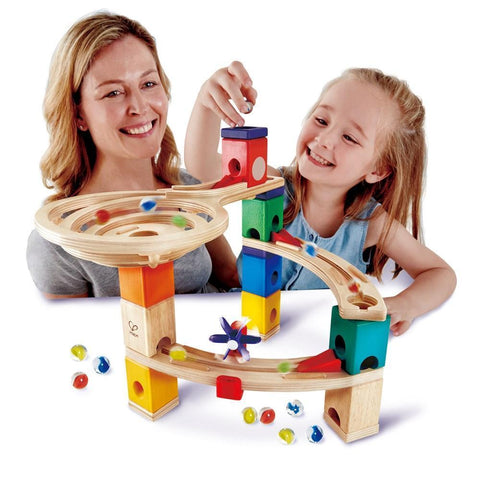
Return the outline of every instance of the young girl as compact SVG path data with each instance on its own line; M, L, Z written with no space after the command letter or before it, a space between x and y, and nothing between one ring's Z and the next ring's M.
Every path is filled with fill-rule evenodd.
M287 231L341 256L361 270L380 279L385 262L390 258L396 263L395 277L403 269L413 278L411 285L396 296L385 299L394 335L400 335L408 329L414 319L444 302L455 290L456 276L448 264L421 243L420 204L424 175L426 151L424 129L424 109L420 100L411 92L406 83L373 69L351 69L327 85L307 116L298 138L295 158L289 167L269 170L270 174L284 176L286 186L284 222ZM192 113L186 137L185 158L187 169L204 182L221 177L220 156L216 153L220 120L231 126L245 124L239 112L248 113L255 103L257 94L247 72L241 63L233 62L229 67L219 70L202 86ZM284 259L282 277L282 289L325 288L324 284L306 269ZM411 234L405 227L411 225Z

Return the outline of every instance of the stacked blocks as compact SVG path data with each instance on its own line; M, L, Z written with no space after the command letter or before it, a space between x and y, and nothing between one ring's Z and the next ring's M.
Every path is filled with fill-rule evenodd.
M242 235L247 238L254 238L263 241L270 241L272 232L279 232L283 227L283 189L281 194L271 198L265 195L263 199L261 194L253 199L242 201Z
M384 321L349 320L341 317L339 313L338 306L333 306L332 311L329 347L334 350L337 357L342 360L342 366L347 373L354 375L367 368L379 368L385 365L390 322L390 316Z
M222 171L223 177L236 178L246 181L248 187L264 183L267 177L267 137L268 130L263 127L238 127L234 128L224 128L221 130L222 142Z
M144 267L131 267L119 268L119 277L124 341L126 346L148 357L154 356L157 352L157 347L162 340L166 339L168 344L176 342L174 296L175 292L173 262L159 264L156 268ZM129 401L132 408L150 418L155 419L169 411L178 404L178 391L177 378L169 376L137 363L127 357L126 361Z
M257 328L263 341L278 330L279 326L282 257L251 248L244 248L242 252L243 256L242 270L242 315L250 319L248 326ZM267 180L267 129L262 127L222 128L222 171L224 178L241 178L249 187L263 183ZM254 238L266 242L270 241L272 233L280 231L283 227L283 187L260 194L253 199L242 201L242 235L247 238Z

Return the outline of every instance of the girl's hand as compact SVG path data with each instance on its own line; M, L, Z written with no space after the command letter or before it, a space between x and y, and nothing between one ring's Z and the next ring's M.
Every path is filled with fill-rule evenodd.
M256 101L257 95L256 91L252 86L252 81L248 73L242 63L234 60L230 65L215 72L203 85L198 96L197 101L202 107L215 113L216 116L232 127L244 125L244 121L239 112L246 114L250 113Z
M392 297L384 298L385 303L387 307L387 311L391 318L390 329L394 336L398 336L404 333L408 330L412 323L414 319L413 315L410 314L408 310L408 305L405 305L401 298L397 297Z

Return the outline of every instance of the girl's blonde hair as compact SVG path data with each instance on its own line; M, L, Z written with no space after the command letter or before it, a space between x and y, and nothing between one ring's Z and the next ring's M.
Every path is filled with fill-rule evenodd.
M371 197L380 202L388 214L388 219L385 224L378 243L370 254L371 261L367 272L380 279L383 268L388 258L382 251L382 246L395 220L408 227L415 238L422 241L421 216L421 201L424 183L424 174L426 166L426 145L424 127L425 110L420 99L412 93L407 83L375 69L358 68L348 70L328 84L307 117L312 115L325 94L331 86L346 78L353 78L378 87L396 104L399 112L397 123L386 132L378 144L377 167L378 171L389 171L389 176L374 184L363 182L351 188L347 195L345 206L345 218L357 220ZM298 163L295 158L285 177L292 182L295 193L285 211L284 216L285 225L292 222L299 212L306 190L306 180L299 174ZM396 265L394 277L402 270Z
M49 197L48 201L76 195L90 178L95 163L96 149L89 132L80 132L77 127L77 108L80 102L80 90L83 79L99 52L104 48L127 35L132 35L143 41L150 50L155 61L163 88L170 100L170 83L159 61L155 40L141 24L126 17L106 12L99 12L81 19L71 27L60 42L53 56L44 102L44 113L50 138L49 147L42 158L40 166L44 185L48 188L55 189L56 193ZM180 157L171 129L167 126L162 142L159 158L152 159L152 167L154 175L165 182L171 184L178 183Z

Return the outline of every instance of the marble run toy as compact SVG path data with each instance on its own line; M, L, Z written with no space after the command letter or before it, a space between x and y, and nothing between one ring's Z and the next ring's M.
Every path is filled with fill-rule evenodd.
M179 185L155 191L112 192L79 196L50 203L41 208L34 219L40 235L78 257L119 269L123 331L126 348L126 372L130 407L153 421L178 405L178 378L216 386L218 397L240 399L244 390L275 391L296 391L325 390L324 419L344 441L349 442L378 432L383 372L388 334L389 321L383 299L364 274L339 257L314 246L305 246L304 240L291 237L283 228L283 178L267 176L267 132L265 128L247 127L222 130L223 178L218 181L190 186ZM250 318L264 341L280 330L280 286L282 257L298 262L324 280L336 298L338 305L333 309L329 349L311 358L251 359L242 363L221 358L215 354L177 343L176 336L173 261L224 233L228 225L228 215L223 206L242 199L242 230L245 261L243 271L242 316ZM181 359L172 354L178 347L182 352ZM278 368L279 364L290 365L288 370Z

